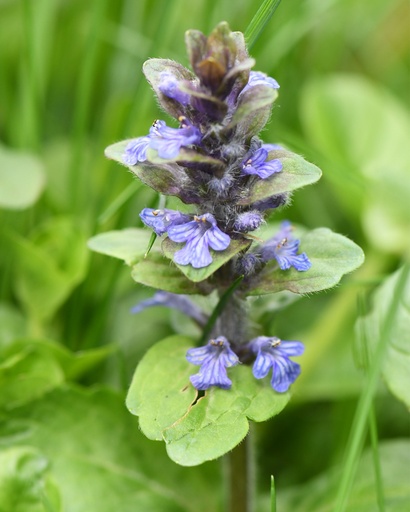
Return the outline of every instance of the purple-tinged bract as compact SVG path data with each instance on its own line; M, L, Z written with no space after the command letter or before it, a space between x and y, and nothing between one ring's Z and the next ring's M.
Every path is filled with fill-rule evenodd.
M213 215L207 213L200 216L195 216L193 220L182 224L174 225L169 226L167 230L168 235L171 240L178 243L186 242L185 247L174 253L174 261L181 265L186 265L190 264L195 268L200 268L208 266L212 261L212 257L209 250L209 247L216 251L223 251L230 245L230 237L219 229Z
M238 357L231 349L228 340L223 336L219 336L218 338L210 340L206 346L189 349L186 355L187 361L195 365L199 365L200 369L198 373L190 377L191 382L196 389L201 390L205 390L212 386L216 386L225 389L229 389L232 384L231 380L227 377L227 368L234 366L239 363Z
M263 379L269 372L272 368L271 386L278 392L286 392L299 375L301 371L300 366L289 358L292 356L298 356L302 354L304 350L303 344L298 341L283 341L276 337L259 336L248 343L252 351L257 356L253 366L253 373L256 379Z

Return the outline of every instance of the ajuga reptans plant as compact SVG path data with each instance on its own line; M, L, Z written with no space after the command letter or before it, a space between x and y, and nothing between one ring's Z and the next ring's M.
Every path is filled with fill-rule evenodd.
M294 190L319 180L321 173L318 168L282 146L262 140L258 135L269 119L280 86L276 80L259 71L253 71L254 61L248 54L243 34L231 31L226 23L220 23L208 37L196 30L187 31L186 43L192 71L171 60L153 58L144 63L143 70L163 110L175 120L172 126L161 120L154 120L146 134L110 146L106 151L107 156L125 165L144 183L160 193L161 207L144 209L138 214L147 228L99 235L90 243L93 249L126 259L132 267L132 276L138 282L158 290L153 296L135 307L134 312L156 305L176 308L192 318L205 331L201 343L183 336L175 336L154 344L139 364L127 400L129 409L140 416L140 427L149 438L166 440L169 455L180 464L196 464L225 453L243 438L248 428L247 417L259 422L281 411L289 399L288 390L301 372L300 365L292 359L304 353L302 341L288 340L251 331L248 320L249 297L279 292L301 294L318 291L335 285L343 275L362 264L362 251L351 241L322 227L309 232L286 221L270 229L265 219L274 211L287 205ZM218 296L220 301L210 319L188 296L196 294ZM122 251L107 249L114 236L130 249L125 257ZM147 233L154 233L163 240L156 243L144 258L148 243ZM167 208L164 200L168 195L180 199L181 208ZM211 425L218 442L206 443L206 425ZM264 240L259 234L261 227L270 232ZM227 436L226 421L233 423Z

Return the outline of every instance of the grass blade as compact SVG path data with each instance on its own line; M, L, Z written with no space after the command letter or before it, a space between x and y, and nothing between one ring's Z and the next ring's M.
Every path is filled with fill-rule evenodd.
M264 0L264 1L251 21L244 34L247 45L249 50L252 47L260 35L264 28L271 18L279 5L281 0Z

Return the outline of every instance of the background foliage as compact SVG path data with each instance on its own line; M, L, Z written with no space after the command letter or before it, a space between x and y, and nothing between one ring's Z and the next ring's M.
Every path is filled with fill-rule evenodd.
M221 20L227 20L233 30L245 30L259 5L251 0L238 0L233 10L231 0L80 1L76 0L4 0L0 2L0 90L2 101L0 112L0 510L34 512L46 511L223 510L223 492L219 462L210 462L195 468L181 468L169 460L162 444L145 440L123 402L138 359L153 343L174 333L197 336L196 327L178 314L158 307L134 316L128 311L138 300L152 295L152 290L135 284L121 261L90 252L85 240L102 231L141 226L138 214L142 208L157 206L154 192L133 179L123 168L103 158L103 149L117 140L145 134L152 121L161 116L140 68L148 57L173 58L187 65L183 33L191 27L207 33ZM373 297L373 291L409 256L410 194L407 107L409 76L405 60L408 50L408 4L401 0L305 0L283 1L251 51L258 69L276 78L281 86L279 99L263 136L266 141L283 143L323 169L323 177L317 185L295 192L293 205L274 220L284 217L313 229L321 225L346 235L364 248L367 262L335 290L289 303L286 310L276 297L255 299L254 320L262 325L264 334L304 340L307 351L300 361L304 372L294 387L291 403L279 416L255 427L260 510L268 510L269 477L275 475L280 511L313 510L384 510L407 511L410 493L404 477L409 449L404 437L408 435L408 391L410 285L402 287L399 306L389 313L399 277L391 277ZM358 399L367 391L381 332L387 341L388 361L380 370L389 388L379 379L370 416L370 432L378 431L372 451L382 468L367 453L360 462L358 479L344 505L338 484L354 474L354 463L343 455L361 422L351 424ZM355 333L353 324L359 316L364 317ZM358 446L373 444L363 435ZM394 326L385 332L390 313Z

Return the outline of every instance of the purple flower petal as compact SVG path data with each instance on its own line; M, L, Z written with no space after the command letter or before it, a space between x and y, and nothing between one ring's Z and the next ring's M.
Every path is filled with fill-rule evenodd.
M250 348L256 355L256 359L253 368L253 373L256 379L260 379L266 377L272 367L272 375L271 384L274 389L279 392L286 392L301 372L300 366L288 357L301 355L304 351L304 347L302 343L297 341L283 341L276 337L271 337L261 336L252 340L249 344Z
M160 79L159 90L166 96L177 101L182 105L187 106L190 102L190 95L182 91L179 87L180 81L171 73L167 71L163 71L160 75Z
M251 88L257 85L264 85L276 89L280 88L278 82L274 79L262 72L255 71L251 71L249 77L248 83L240 93L242 94Z
M131 140L126 147L124 153L122 157L124 164L131 166L135 165L139 162L144 162L147 158L147 150L149 146L151 140L149 136L144 136Z
M144 208L140 214L140 218L141 218L145 225L152 228L157 235L160 236L168 230L170 226L177 225L186 222L190 219L190 216L182 213L178 211L167 209L158 209Z
M231 349L229 342L223 335L213 340L210 340L206 346L202 347L189 349L186 355L188 362L201 367L197 374L191 376L190 379L195 388L199 390L205 390L212 386L217 386L223 389L229 389L232 383L227 374L226 368L234 366L240 362L237 356Z
M283 167L282 163L279 159L275 159L267 161L268 155L268 151L263 147L261 147L252 154L244 159L242 163L242 174L247 175L258 175L261 179L265 179L276 173L281 171Z
M150 130L150 143L149 147L157 150L159 157L166 159L172 159L176 157L180 151L181 147L200 143L202 136L200 130L190 123L185 118L181 118L181 127L176 129L166 126L165 122L161 120L156 121Z
M186 265L190 264L195 268L200 268L208 266L212 261L212 257L209 250L209 247L217 251L221 251L227 248L230 243L230 237L218 228L215 218L210 214L205 214L201 216L195 216L193 220L183 224L173 225L168 228L168 235L171 240L178 243L187 242L185 247L181 249L174 254L174 261L181 265Z
M307 271L311 267L311 263L306 253L298 254L299 246L300 241L293 237L291 224L286 221L282 223L280 231L263 245L261 249L261 258L266 262L273 259L277 260L279 266L282 270L286 270L292 267L299 271Z
M202 327L206 324L207 317L200 308L187 297L183 295L179 295L160 290L155 293L153 297L142 301L132 308L131 312L135 314L140 312L147 308L151 307L162 306L175 309L183 313L193 319L196 323Z

